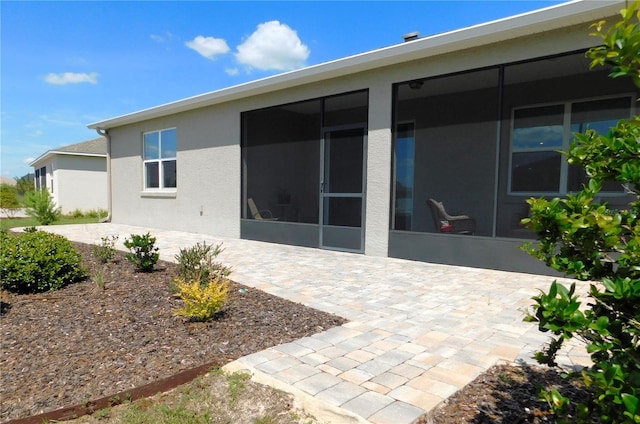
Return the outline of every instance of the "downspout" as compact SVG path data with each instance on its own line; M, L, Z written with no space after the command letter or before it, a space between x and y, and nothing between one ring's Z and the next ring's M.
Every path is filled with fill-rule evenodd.
M97 127L96 131L99 135L106 138L107 153L107 212L107 216L99 221L102 223L107 222L111 222L112 216L112 183L111 160L111 139L107 129L103 130Z

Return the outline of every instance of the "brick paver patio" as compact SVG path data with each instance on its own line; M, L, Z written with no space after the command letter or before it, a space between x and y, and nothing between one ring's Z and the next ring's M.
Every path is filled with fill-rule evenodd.
M238 282L349 319L347 324L244 357L230 365L230 369L248 369L259 379L307 399L304 403L314 413L334 422L409 423L433 408L495 363L521 361L532 363L531 355L548 340L534 325L522 322L523 312L532 302L530 298L549 285L552 277L434 264L337 252L116 224L91 224L85 225L51 226L44 229L84 243L99 243L101 236L119 234L121 243L131 234L151 233L156 238L162 259L173 261L180 248L193 246L196 242L222 243L225 250L218 259L234 268L233 279ZM559 361L568 366L588 364L588 356L581 346L574 344L568 355Z

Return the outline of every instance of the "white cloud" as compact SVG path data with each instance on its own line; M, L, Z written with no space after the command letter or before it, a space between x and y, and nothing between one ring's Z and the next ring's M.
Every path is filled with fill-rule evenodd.
M224 71L230 76L234 76L238 74L239 72L240 71L236 68L228 68Z
M230 49L224 39L222 39L211 37L206 37L199 35L192 40L185 43L186 46L196 51L204 57L213 60L218 55L227 53Z
M23 160L24 164L28 165L36 159L35 157L28 157Z
M309 48L301 42L296 32L288 26L277 21L270 21L258 25L256 31L247 38L237 49L235 56L238 62L251 68L256 68L262 70L292 70L303 66L310 53Z
M51 84L58 85L74 84L83 83L87 83L96 84L98 75L97 73L80 73L66 72L64 73L50 73L44 77L46 82Z
M167 42L173 39L174 35L170 32L167 31L162 34L150 34L150 38L154 41L158 43L162 43Z

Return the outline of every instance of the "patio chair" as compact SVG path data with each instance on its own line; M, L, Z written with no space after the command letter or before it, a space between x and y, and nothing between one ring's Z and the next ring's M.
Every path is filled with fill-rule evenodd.
M434 224L437 231L444 233L474 235L476 228L476 223L474 219L466 215L452 215L448 214L442 202L440 202L430 198L427 202L430 208L434 220Z
M258 220L275 221L279 219L273 216L272 212L268 209L260 210L257 207L252 197L247 200L250 212L253 219Z

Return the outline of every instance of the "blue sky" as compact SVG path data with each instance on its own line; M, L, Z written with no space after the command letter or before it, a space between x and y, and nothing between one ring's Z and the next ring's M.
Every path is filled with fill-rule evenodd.
M0 2L0 175L13 178L33 171L27 163L50 149L94 138L98 135L85 127L90 123L306 66L320 63L402 42L402 35L415 30L426 36L514 15L558 4L562 1L343 1L261 1L133 2L115 1L62 2L4 1Z

